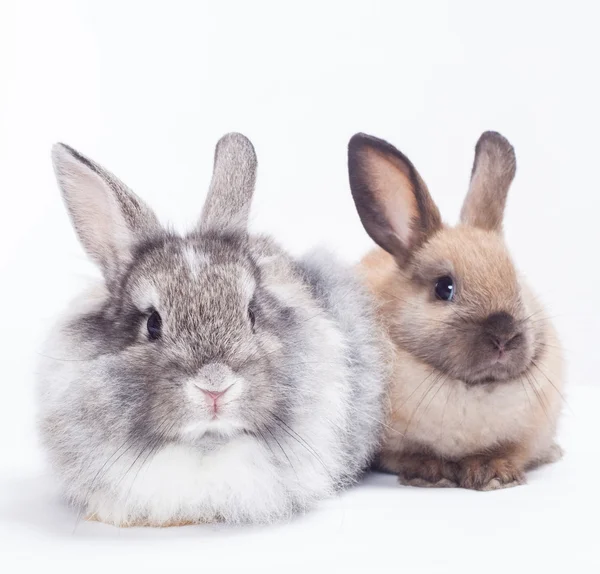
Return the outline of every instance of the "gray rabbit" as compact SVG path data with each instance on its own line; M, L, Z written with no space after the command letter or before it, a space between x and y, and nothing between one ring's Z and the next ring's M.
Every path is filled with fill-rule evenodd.
M357 479L373 457L381 432L386 365L371 300L351 271L320 251L297 262L267 237L249 235L247 226L256 173L256 158L252 144L241 134L228 134L217 143L212 182L198 226L183 237L163 229L152 211L112 174L66 145L57 144L52 151L56 175L76 232L87 253L101 268L104 280L75 301L50 336L43 356L38 385L41 437L68 499L88 518L118 525L171 525L217 521L236 523L280 520L304 510Z

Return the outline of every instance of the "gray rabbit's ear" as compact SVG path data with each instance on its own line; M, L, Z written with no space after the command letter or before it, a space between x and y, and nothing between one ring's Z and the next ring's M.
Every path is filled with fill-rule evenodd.
M462 223L487 230L500 232L502 228L502 222L508 191L515 175L516 169L516 161L514 149L507 139L496 132L489 131L483 133L477 143L469 190L463 205L460 218Z
M58 143L53 146L52 157L57 179L74 227L83 246L92 259L98 263L107 277L126 266L131 259L134 244L145 240L160 232L162 228L153 212L131 191L111 173L65 144Z
M253 145L246 137L238 133L231 133L222 137L216 145L212 180L209 191L200 220L199 227L200 232L215 231L222 233L246 233L256 177L257 161Z
M348 146L348 162L350 186L357 210L366 231L377 244L396 258L400 265L405 265L419 247L442 227L441 216L429 193L426 185L413 165L406 156L386 141L360 133L352 137Z

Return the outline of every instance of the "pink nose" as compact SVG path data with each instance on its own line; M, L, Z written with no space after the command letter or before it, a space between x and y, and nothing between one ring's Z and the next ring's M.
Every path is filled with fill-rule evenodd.
M222 395L224 395L227 390L227 389L224 390L219 392L211 391L201 388L200 390L208 397L214 401L216 402Z

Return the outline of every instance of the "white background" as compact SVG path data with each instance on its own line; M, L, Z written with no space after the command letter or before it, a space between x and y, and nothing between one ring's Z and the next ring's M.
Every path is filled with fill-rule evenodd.
M367 568L406 572L541 571L563 568L592 573L600 563L597 551L599 448L598 334L600 330L599 112L597 7L595 2L464 2L370 1L354 2L246 2L0 1L0 318L0 453L0 552L3 564L17 558L26 564L59 562L63 571L142 571L161 568L180 571L280 570L352 571ZM60 504L37 449L34 430L33 387L37 346L61 308L95 270L87 262L70 227L51 171L50 144L63 140L111 169L152 205L161 218L184 230L199 213L210 177L214 142L227 131L241 131L254 141L261 165L253 214L253 229L271 232L294 254L323 243L354 263L371 245L356 215L347 184L346 145L353 132L364 131L390 140L415 162L447 220L454 222L467 186L475 141L487 128L502 132L515 145L519 170L509 198L505 229L516 262L546 302L567 348L569 394L561 438L569 453L561 463L534 473L528 486L495 493L401 489L391 477L373 476L366 483L291 524L264 529L191 528L151 531L121 531L99 524L75 524L75 515Z

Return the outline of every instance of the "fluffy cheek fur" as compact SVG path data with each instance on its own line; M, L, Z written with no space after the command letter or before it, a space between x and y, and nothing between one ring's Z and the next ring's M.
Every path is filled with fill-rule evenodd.
M278 397L273 386L267 382L275 377L277 373L271 373L268 362L260 358L260 353L268 353L273 360L282 352L280 343L270 333L260 333L238 347L238 353L230 359L217 359L202 367L195 366L189 357L194 355L191 350L186 354L180 349L152 347L146 343L126 350L113 359L114 364L104 365L110 378L115 381L114 392L123 409L128 404L136 422L132 431L139 441L151 443L161 437L165 440L181 440L190 444L198 443L207 431L223 437L229 437L264 426L269 420L271 412L277 410ZM202 389L217 391L227 390L215 405ZM279 394L279 400L286 398L284 389Z
M472 382L491 377L501 380L512 378L525 370L533 358L536 348L536 338L534 332L528 327L521 331L518 346L510 350L510 356L507 361L495 364L497 352L480 325L481 321L479 311L466 309L463 305L437 301L432 303L430 289L407 289L404 295L403 304L393 309L390 324L391 335L397 343L416 357L453 377ZM515 316L529 317L533 312L524 304L520 303L512 309Z

